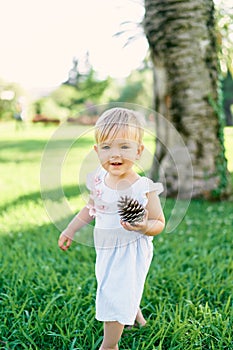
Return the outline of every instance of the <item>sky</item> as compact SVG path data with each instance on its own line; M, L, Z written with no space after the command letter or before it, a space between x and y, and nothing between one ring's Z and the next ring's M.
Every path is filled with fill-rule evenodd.
M128 75L131 70L139 67L147 52L148 46L146 39L142 31L137 40L124 48L127 38L140 32L136 28L136 23L142 20L144 13L142 0L8 0L0 0L1 9L0 14L0 78L7 81L16 82L26 89L45 88L52 88L67 80L69 71L72 66L72 61L75 56L79 59L81 70L81 63L88 50L91 64L100 77L111 76L115 78L122 78ZM114 36L118 31L128 30L123 36ZM125 21L131 21L133 24L121 24Z

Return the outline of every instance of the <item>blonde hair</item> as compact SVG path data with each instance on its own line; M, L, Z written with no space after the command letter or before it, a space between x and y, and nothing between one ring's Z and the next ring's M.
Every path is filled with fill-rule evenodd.
M124 108L111 108L113 109L106 110L99 118L96 123L95 128L95 137L97 144L104 142L108 138L114 139L117 135L119 131L123 132L123 137L136 141L141 145L144 132L143 128L144 122L144 118L142 115L135 111Z

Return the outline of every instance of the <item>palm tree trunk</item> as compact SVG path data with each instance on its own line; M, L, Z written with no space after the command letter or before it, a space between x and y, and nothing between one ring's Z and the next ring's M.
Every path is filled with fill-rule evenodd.
M152 168L151 177L159 178L166 182L167 194L171 196L181 191L183 198L191 197L207 197L218 196L225 190L227 169L225 160L220 115L218 89L218 61L214 19L214 6L212 0L145 0L145 10L144 27L148 40L154 67L154 82L155 96L154 107L158 114L156 129L157 136L156 159Z

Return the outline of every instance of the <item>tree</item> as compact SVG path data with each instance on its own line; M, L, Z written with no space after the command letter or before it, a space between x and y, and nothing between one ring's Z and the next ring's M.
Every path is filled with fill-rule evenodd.
M227 163L224 155L222 102L219 93L219 65L214 14L214 5L212 0L183 0L179 1L173 0L145 0L145 8L144 29L149 43L154 69L154 104L155 110L165 118L158 118L156 127L157 141L155 159L151 174L153 178L160 178L163 174L167 187L167 195L176 195L179 188L177 169L182 169L182 198L187 197L191 191L193 197L215 197L219 198L225 193L227 185ZM184 147L188 152L192 161L193 173L191 179L189 166L183 163ZM173 131L168 125L173 125L185 143L182 144Z
M77 69L77 60L73 59L73 67L69 73L69 79L63 83L48 96L47 96L35 101L34 106L35 112L50 117L57 117L61 119L65 119L68 117L75 117L77 113L83 110L84 111L89 107L90 114L92 110L89 106L99 103L102 95L110 83L110 79L100 80L96 77L96 73L92 67L90 66L85 74L81 74Z
M152 69L148 67L144 67L137 70L132 71L130 75L125 79L124 84L120 87L119 85L119 94L118 98L115 98L114 101L119 102L135 103L136 104L147 106L150 108L152 107L152 100L153 76L151 70Z
M69 96L71 97L68 103L69 106L74 106L75 108L88 102L92 104L93 103L97 103L109 84L109 79L101 80L97 79L96 73L91 65L89 61L89 53L87 52L85 56L84 68L84 72L80 72L79 67L79 61L77 57L73 57L73 66L69 72L69 77L67 81L62 84L64 88L61 88L63 95L63 91L67 91ZM62 103L64 108L67 106L67 103ZM56 100L56 93L52 95ZM61 101L60 100L60 96L57 102Z
M12 119L15 113L17 113L17 106L20 96L25 95L24 91L18 84L4 81L5 80L0 79L0 121L3 120L8 120Z

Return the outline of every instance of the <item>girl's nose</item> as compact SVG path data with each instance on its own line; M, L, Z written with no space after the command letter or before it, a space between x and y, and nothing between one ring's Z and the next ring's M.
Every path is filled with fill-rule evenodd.
M121 154L118 148L113 148L111 152L111 153L110 157L113 158L120 158L121 156Z

